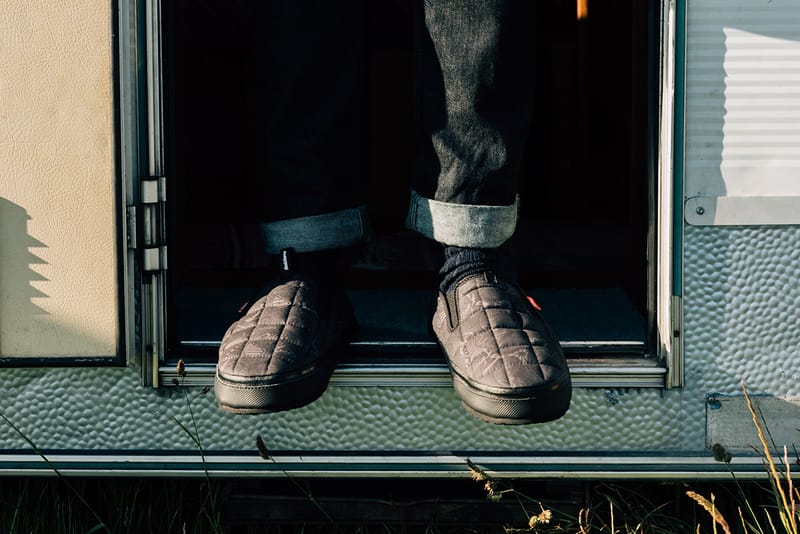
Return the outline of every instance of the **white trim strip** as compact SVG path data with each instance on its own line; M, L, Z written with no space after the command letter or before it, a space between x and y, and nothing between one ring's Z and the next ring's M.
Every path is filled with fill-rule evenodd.
M639 456L629 453L617 455L556 455L544 453L497 455L361 455L333 454L276 455L267 460L254 455L207 455L205 466L199 455L153 454L142 455L128 454L48 454L49 465L36 454L0 454L0 476L52 476L54 465L65 476L101 476L204 477L206 468L213 477L311 477L315 478L386 477L468 478L471 474L466 464L467 458L496 478L556 478L567 477L577 479L617 478L654 479L731 479L731 472L739 479L764 479L768 476L763 467L762 458L756 455L737 457L728 465L715 461L704 450L701 456Z
M746 225L793 225L800 224L800 196L760 197L702 197L698 196L686 199L684 211L686 221L690 224L698 226Z

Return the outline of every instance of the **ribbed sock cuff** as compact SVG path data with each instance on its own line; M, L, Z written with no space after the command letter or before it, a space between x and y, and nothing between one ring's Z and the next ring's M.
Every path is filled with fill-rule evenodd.
M500 249L494 248L467 248L448 246L444 250L445 260L439 272L440 278L439 288L442 293L447 293L461 280L468 276L488 271L492 271L499 277L512 282L516 281L515 271L506 253Z

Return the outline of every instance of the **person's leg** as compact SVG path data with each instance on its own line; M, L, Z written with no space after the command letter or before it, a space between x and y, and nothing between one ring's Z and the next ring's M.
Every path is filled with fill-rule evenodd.
M561 346L535 306L517 286L514 270L500 249L516 230L518 173L532 117L535 42L532 0L425 0L422 15L425 29L418 47L419 164L406 225L445 246L438 305L433 320L434 331L449 362L456 390L470 412L482 419L497 423L514 424L548 421L563 416L572 398L570 378Z
M430 0L424 2L424 10L418 14L417 25L424 25L424 31L417 31L415 88L417 105L417 160L409 225L440 242L461 246L485 245L498 246L513 234L516 218L518 171L529 128L533 101L534 58L535 50L533 1Z
M277 271L256 300L243 306L242 315L225 333L220 348L214 389L221 409L237 413L260 413L290 409L310 403L323 393L335 365L336 349L346 341L355 327L354 313L336 277L342 249L365 240L369 234L363 195L366 167L364 151L364 1L332 2L325 0L274 0L259 4L265 34L259 56L259 74L263 105L259 117L263 126L261 170L265 184L263 238L268 253L276 255Z
M266 184L264 235L268 252L277 253L288 246L302 252L347 246L364 239L367 229L364 209L367 162L366 154L365 79L366 58L365 39L365 5L363 0L353 0L343 3L324 0L273 0L260 4L260 15L263 20L264 35L259 52L259 87L264 99L258 113L263 126L261 173Z

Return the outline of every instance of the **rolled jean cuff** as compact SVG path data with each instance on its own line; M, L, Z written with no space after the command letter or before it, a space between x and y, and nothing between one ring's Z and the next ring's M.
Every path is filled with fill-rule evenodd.
M262 224L262 233L267 253L276 254L284 249L291 248L300 253L348 247L366 241L370 233L368 219L365 205L358 207L324 214L271 222Z
M475 248L497 248L512 236L516 228L519 201L518 196L513 205L501 206L456 204L437 201L423 197L412 190L409 210L406 221L406 227L416 231L429 238L446 245Z

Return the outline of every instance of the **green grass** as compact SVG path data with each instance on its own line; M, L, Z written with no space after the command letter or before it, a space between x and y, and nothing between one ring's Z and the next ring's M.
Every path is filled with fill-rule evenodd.
M0 478L0 533L77 533L100 532L124 533L173 532L211 532L206 514L202 509L205 497L201 481L150 479L71 479L68 487L60 477L42 478Z
M318 498L316 505L308 505L305 493L283 480L212 480L222 517L219 525L211 520L204 479L71 478L69 487L58 477L42 478L0 478L0 533L75 533L98 532L129 533L201 533L222 531L228 533L292 533L341 532L345 533L558 532L623 534L640 533L700 533L724 532L705 510L685 493L690 489L703 496L714 494L718 513L728 518L731 532L760 532L754 529L742 530L737 511L745 497L761 519L764 533L785 532L778 518L769 482L726 483L633 481L558 482L554 493L546 481L498 481L498 490L505 492L497 503L487 499L483 483L466 479L442 481L419 480L345 481L296 480ZM297 514L290 519L277 522L253 519L260 512L269 513L273 506L290 506L283 515ZM479 523L453 521L460 513L450 513L455 505L486 518ZM541 522L533 529L528 528L529 517L547 517L546 510L553 514L548 524ZM397 516L408 515L408 505L424 513L404 522ZM243 517L235 504L237 491L247 513ZM391 499L401 514L386 514ZM775 531L768 527L767 511L775 518ZM328 518L315 511L315 506L325 507ZM352 516L360 510L368 510L361 519ZM372 505L364 496L373 497Z

